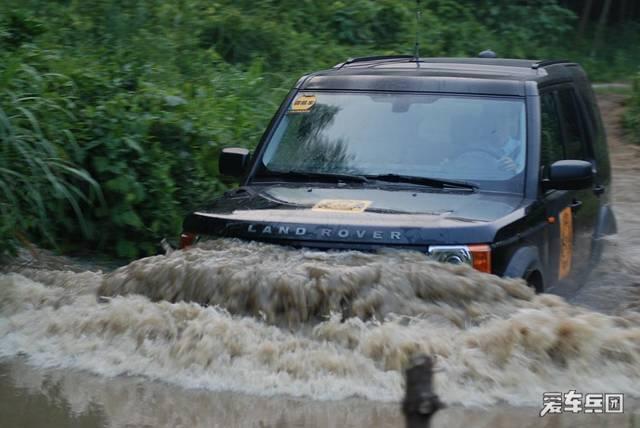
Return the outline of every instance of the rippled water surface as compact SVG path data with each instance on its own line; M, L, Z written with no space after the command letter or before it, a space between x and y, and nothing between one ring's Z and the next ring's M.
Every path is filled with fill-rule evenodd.
M600 101L608 114L615 178L615 207L621 234L612 239L602 264L578 293L567 300L550 294L534 295L522 282L481 274L465 267L436 264L419 253L389 251L377 253L303 251L263 244L221 239L184 251L139 260L109 273L85 271L47 264L14 265L0 279L0 411L18 426L40 426L40 415L53 426L212 426L395 426L402 422L398 407L403 391L402 371L412 356L425 352L436 356L436 390L450 407L436 416L436 426L514 426L544 426L554 419L537 417L543 391L624 392L627 398L627 414L618 416L565 415L552 426L629 425L640 394L640 219L640 197L634 189L640 168L636 149L619 143L614 120L620 99L609 95Z

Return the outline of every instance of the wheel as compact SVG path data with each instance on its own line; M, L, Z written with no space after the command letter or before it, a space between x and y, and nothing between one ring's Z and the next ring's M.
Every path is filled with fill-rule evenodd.
M533 270L527 274L524 278L528 286L532 288L538 293L542 293L544 290L544 283L542 275L538 270Z

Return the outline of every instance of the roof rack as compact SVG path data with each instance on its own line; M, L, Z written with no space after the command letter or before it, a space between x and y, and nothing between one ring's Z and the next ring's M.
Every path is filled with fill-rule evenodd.
M345 62L337 64L332 68L340 69L346 65L355 63L360 62L365 62L381 60L407 60L416 58L412 55L385 55L381 56L370 56L364 57L348 58Z
M552 65L561 64L566 64L571 63L573 62L568 60L562 59L558 59L560 60L543 60L533 63L531 66L532 69L537 69L548 66Z

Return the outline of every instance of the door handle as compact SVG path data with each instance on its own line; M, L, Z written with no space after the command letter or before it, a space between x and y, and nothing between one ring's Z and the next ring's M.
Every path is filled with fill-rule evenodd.
M601 185L596 185L595 187L594 185L593 192L598 196L604 193L606 189L605 186Z
M574 212L578 210L582 205L583 204L582 201L578 200L573 200L573 201L569 206L572 210Z

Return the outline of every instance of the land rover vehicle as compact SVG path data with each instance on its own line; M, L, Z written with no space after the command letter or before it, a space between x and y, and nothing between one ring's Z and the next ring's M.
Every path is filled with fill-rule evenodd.
M484 272L525 279L539 291L557 288L578 278L581 282L599 259L603 237L617 231L610 200L610 166L605 134L591 86L582 68L573 62L486 58L417 58L410 56L353 58L326 70L303 76L284 100L253 153L243 148L223 148L219 160L220 173L239 178L241 185L185 219L182 236L183 246L189 246L197 236L234 237L302 247L370 250L382 247L406 248L425 252L443 262L468 264Z

